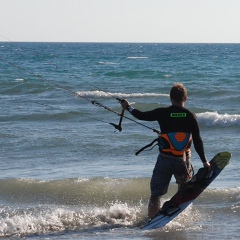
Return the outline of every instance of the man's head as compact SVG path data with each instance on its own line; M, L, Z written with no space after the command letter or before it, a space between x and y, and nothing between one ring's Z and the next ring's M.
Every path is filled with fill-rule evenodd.
M171 89L170 92L170 98L173 103L181 104L185 102L187 99L187 91L185 87L184 88L183 84L179 83L175 83Z

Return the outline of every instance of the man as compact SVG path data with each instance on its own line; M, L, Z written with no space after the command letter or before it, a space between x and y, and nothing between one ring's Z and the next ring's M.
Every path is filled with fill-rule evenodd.
M158 121L161 131L158 142L160 153L157 160L150 183L151 189L151 195L148 207L148 215L151 219L160 211L160 197L167 193L168 188L172 175L176 178L176 182L178 185L179 189L189 180L191 179L192 166L190 161L191 153L190 147L192 142L204 166L210 170L210 165L205 156L203 143L200 134L199 126L194 113L184 107L184 105L187 99L187 91L183 85L184 84L177 83L173 85L170 91L170 98L172 105L165 108L158 108L150 111L142 112L130 106L129 102L126 99L121 102L123 109L127 110L135 117L140 120L151 121Z

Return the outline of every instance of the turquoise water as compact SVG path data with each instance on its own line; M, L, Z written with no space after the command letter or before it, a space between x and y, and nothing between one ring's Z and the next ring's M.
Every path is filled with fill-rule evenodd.
M6 43L0 43L0 52L1 138L0 231L0 237L20 237L35 239L131 239L205 239L213 236L223 239L237 239L239 226L239 169L240 97L239 44L159 44L63 43ZM123 119L121 132L116 131L110 123L118 124L120 116L101 107L97 107L89 102L94 100L120 113L121 109L116 97L127 98L135 108L146 110L169 105L169 91L174 82L182 82L188 90L189 95L186 106L197 114L205 147L206 155L209 160L220 151L228 151L232 153L231 163L193 205L182 215L163 229L146 233L140 230L139 226L145 217L149 192L149 183L152 171L157 155L157 147L136 157L134 153L157 137L150 128L159 128L156 123L141 122L149 129L128 119ZM196 171L201 166L201 162L193 148L192 162ZM171 197L176 190L173 178L170 190L165 199ZM128 112L126 116L132 118Z

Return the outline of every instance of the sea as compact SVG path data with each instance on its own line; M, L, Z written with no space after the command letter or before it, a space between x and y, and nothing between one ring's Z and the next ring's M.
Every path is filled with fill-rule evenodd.
M59 43L16 42L6 41L0 43L0 235L0 239L58 240L73 239L120 239L146 240L169 239L177 240L204 239L240 239L240 98L240 44L190 44L144 43ZM118 99L127 99L133 107L145 111L170 105L169 92L172 85L177 82L183 83L188 91L188 99L185 106L195 113L198 119L207 159L211 160L217 153L226 151L232 154L230 163L206 190L182 213L162 229L143 231L142 227L147 220L147 206L150 193L149 183L158 154L158 148L135 155L136 151L154 140L157 136L153 129L159 129L157 122L145 122L134 119L128 111L121 117L122 109ZM173 177L167 194L162 197L163 202L171 198L178 189ZM195 172L203 166L193 146L192 149L192 161Z

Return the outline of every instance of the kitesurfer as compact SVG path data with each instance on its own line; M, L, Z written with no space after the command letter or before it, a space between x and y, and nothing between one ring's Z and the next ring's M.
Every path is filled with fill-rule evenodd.
M160 211L160 197L167 193L171 177L174 176L178 185L179 189L188 181L192 178L192 166L190 161L191 153L191 143L193 142L195 149L199 156L204 166L210 170L210 165L205 156L204 145L200 133L199 125L196 118L196 115L184 106L187 99L187 89L180 83L175 83L170 91L171 106L163 108L163 107L148 111L143 112L132 107L126 99L122 99L121 103L124 110L128 110L134 117L140 120L151 121L158 121L161 131L159 135L158 142L160 153L153 171L150 185L151 191L151 195L148 206L148 215L151 219Z

